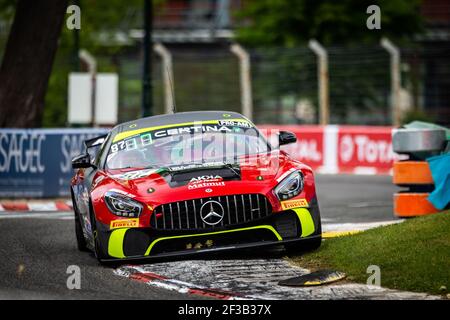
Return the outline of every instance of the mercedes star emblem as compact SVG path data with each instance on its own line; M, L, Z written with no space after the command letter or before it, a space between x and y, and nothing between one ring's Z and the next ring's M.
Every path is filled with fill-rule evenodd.
M219 202L212 200L206 202L201 206L200 211L200 216L202 220L205 224L213 226L219 223L223 220L224 215L224 211L223 207Z

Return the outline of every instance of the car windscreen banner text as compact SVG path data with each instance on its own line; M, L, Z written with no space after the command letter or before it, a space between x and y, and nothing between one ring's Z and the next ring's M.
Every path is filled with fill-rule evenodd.
M194 163L217 162L233 163L245 161L253 161L247 156L267 152L272 148L257 129L250 123L246 121L222 120L187 123L176 125L161 126L136 130L137 133L130 136L128 132L120 133L114 138L109 150L106 166L110 169L122 169L130 166L143 168L173 165L186 165ZM119 135L125 138L117 141Z

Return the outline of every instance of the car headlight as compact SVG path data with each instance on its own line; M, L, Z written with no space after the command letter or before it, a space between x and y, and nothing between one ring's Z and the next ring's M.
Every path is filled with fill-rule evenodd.
M302 192L304 186L303 177L299 171L295 171L287 177L281 181L278 185L274 190L279 200L286 200L296 196Z
M124 195L114 192L109 191L105 194L104 198L107 206L110 212L118 216L135 218L139 217L143 209L143 205L136 201Z

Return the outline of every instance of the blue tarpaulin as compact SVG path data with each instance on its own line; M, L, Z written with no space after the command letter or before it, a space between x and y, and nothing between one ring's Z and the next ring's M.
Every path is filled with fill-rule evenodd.
M432 157L427 159L432 175L435 186L435 190L429 195L428 200L433 204L436 209L443 210L447 206L450 201L450 153Z

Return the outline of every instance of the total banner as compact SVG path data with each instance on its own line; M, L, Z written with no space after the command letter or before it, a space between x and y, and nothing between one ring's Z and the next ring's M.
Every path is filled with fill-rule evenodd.
M337 164L339 172L376 174L385 173L389 173L393 165L393 161L395 156L392 146L392 127L344 126L339 126L337 141L338 148L337 157Z
M334 125L320 126L298 125L265 125L257 127L262 128L264 133L272 140L278 131L290 131L296 134L297 138L297 143L280 147L296 159L305 163L318 172L323 173L342 173L365 174L390 174L394 159L397 155L393 152L392 145L392 127L358 126L344 126Z
M277 135L279 131L290 131L297 135L297 143L282 146L282 150L286 151L295 158L315 169L324 166L324 140L324 127L320 126L308 125L259 125L258 127L265 136L271 141L272 145L279 145L274 139L277 139Z
M104 129L0 129L0 198L20 198L65 197L69 196L69 185L73 172L70 160L84 150L83 141L108 132Z

